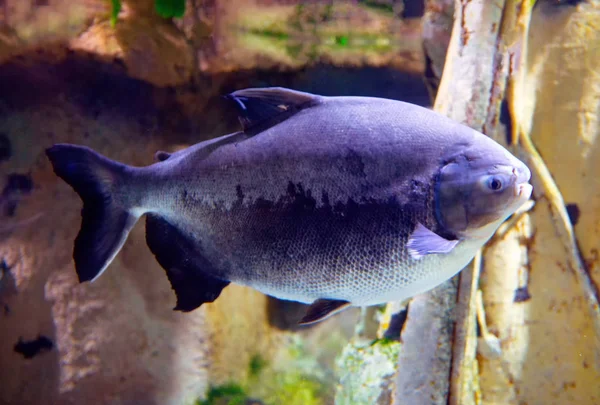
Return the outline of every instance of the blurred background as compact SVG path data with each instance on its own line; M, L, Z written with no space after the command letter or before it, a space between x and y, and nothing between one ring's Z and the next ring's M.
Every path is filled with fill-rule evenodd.
M368 1L212 0L178 1L130 0L0 0L0 170L3 190L0 199L0 261L3 267L0 288L0 403L21 404L211 404L331 404L341 375L336 364L361 317L358 309L349 310L326 323L300 329L294 326L305 310L302 305L270 299L253 290L231 285L216 302L186 315L171 310L176 300L167 279L145 244L143 223L138 225L106 275L92 285L77 282L71 259L73 241L79 229L81 204L76 194L54 175L42 151L55 142L83 143L114 159L136 165L151 164L155 150L171 151L240 129L234 108L221 96L245 87L282 86L327 95L369 95L399 99L430 107L437 82L433 73L425 80L427 65L422 29L425 6L423 1ZM369 310L363 335L375 339L379 309ZM451 24L451 1L440 2L436 14ZM450 29L441 32L436 51L442 64Z
M234 108L221 96L246 87L281 86L326 95L358 95L388 97L432 108L438 90L454 22L455 0L0 0L0 404L234 405L425 404L445 402L415 402L394 394L393 376L411 367L397 367L406 310L384 314L385 308L351 309L311 327L295 327L305 308L299 304L272 299L250 289L231 284L216 301L188 314L171 311L176 300L165 274L146 246L143 222L139 222L106 274L93 284L78 284L72 261L73 241L79 229L81 202L72 189L54 175L43 151L58 141L86 145L115 160L134 165L150 165L157 150L172 151L240 129ZM490 355L481 325L477 325L477 358L471 372L478 376L471 400L448 403L521 404L600 404L599 316L584 305L600 284L600 203L598 125L600 106L600 7L597 1L539 0L532 21L529 53L515 53L520 59L490 59L488 66L461 77L479 78L521 59L528 61L527 78L521 98L531 134L565 198L560 208L568 211L594 291L584 294L555 230L545 186L534 169L536 208L484 256L486 266L481 282L489 329L498 338L505 357ZM498 30L503 8L524 2L463 1L455 4L475 4L498 15L493 30ZM466 17L461 46L477 38L477 12ZM489 107L489 113L510 128L506 101ZM464 103L479 106L478 93ZM415 382L413 392L424 389Z

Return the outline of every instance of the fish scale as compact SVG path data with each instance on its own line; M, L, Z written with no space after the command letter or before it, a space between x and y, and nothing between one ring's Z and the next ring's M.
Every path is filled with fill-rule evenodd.
M478 132L427 109L398 101L365 97L325 97L279 88L241 90L230 95L238 109L243 131L203 142L172 154L158 151L155 164L140 169L116 163L86 148L72 145L55 145L47 151L56 173L75 188L84 201L82 228L76 240L74 254L76 270L81 281L97 278L108 266L125 241L130 230L140 216L146 215L146 237L148 246L166 272L177 297L177 310L189 311L214 300L230 282L245 285L272 296L312 304L301 323L317 322L351 305L364 306L404 299L434 287L460 271L506 218L531 196L530 170L495 141Z
M421 263L407 261L406 243L418 218L427 226L438 229L432 215L430 185L422 183L421 195L413 190L414 177L403 178L381 169L381 160L372 158L379 151L388 156L403 145L400 141L377 144L370 150L363 147L362 133L352 134L353 124L331 120L320 128L326 133L346 133L334 142L323 142L323 134L312 130L317 120L307 111L252 139L224 146L195 167L204 174L188 182L180 177L181 168L179 162L173 162L173 177L195 192L187 194L194 201L183 205L193 210L187 215L183 214L186 208L177 207L171 220L180 229L212 228L212 236L204 238L203 243L215 246L207 256L225 257L229 265L217 276L239 283L249 285L270 295L311 303L316 297L354 298L353 303L373 302L378 292L390 290L402 299L402 288L428 273L428 260ZM312 193L316 208L323 208L323 195L332 206L318 211L289 208L293 199L283 192L290 189L290 183L292 188L305 186L305 193ZM369 113L362 104L352 98L344 111L359 120ZM372 124L369 132L385 139L392 123L389 118ZM413 196L411 204L419 206L419 213L412 212L408 206L393 201L396 197L408 194L401 189L410 185ZM335 205L346 205L350 199L358 208L348 213L344 207L336 212ZM252 203L257 200L280 202L277 209ZM312 142L321 143L319 153L307 148ZM378 198L367 206L363 201L368 198ZM225 205L217 211L210 202ZM223 166L226 161L227 170L212 170ZM168 206L161 213L168 217ZM245 198L239 200L240 189ZM182 214L186 219L177 223ZM415 197L421 197L417 205Z

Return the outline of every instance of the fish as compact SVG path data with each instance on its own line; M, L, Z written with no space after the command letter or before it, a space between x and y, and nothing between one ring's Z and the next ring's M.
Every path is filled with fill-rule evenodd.
M240 89L225 96L236 107L241 130L172 152L157 151L152 165L136 167L116 162L83 145L56 144L45 150L55 173L76 191L83 202L81 228L74 242L73 257L79 282L94 281L105 271L123 246L133 225L144 215L147 245L166 274L177 300L174 310L190 312L204 304L214 302L230 283L246 286L280 299L309 304L300 325L317 323L350 307L363 307L403 300L436 287L463 269L503 222L531 197L530 170L524 163L491 138L428 108L392 99L352 96L324 96L278 87Z

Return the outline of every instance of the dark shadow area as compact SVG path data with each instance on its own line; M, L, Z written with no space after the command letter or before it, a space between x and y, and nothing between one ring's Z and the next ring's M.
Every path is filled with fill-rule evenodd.
M0 133L0 162L8 160L12 155L12 148L10 140L9 140L7 135L3 133Z
M51 350L54 348L54 344L52 340L46 336L40 335L35 339L31 340L23 340L21 336L18 341L14 346L14 351L22 355L26 359L30 359L38 355Z
M425 0L404 0L404 9L402 15L403 18L418 18L423 16L425 11Z
M205 77L199 83L175 87L158 88L146 82L128 77L123 65L119 61L109 64L95 60L89 55L70 52L65 59L57 62L52 60L53 55L41 56L35 64L22 57L0 66L0 87L2 91L2 101L0 105L0 116L16 110L32 109L42 104L62 99L77 106L81 114L93 118L109 115L119 116L138 122L141 127L169 133L171 142L195 142L239 130L235 107L222 96L246 87L281 86L328 96L341 96L345 95L382 97L410 102L418 105L429 106L431 102L423 77L389 68L352 68L317 65L297 71L280 72L266 71L242 71ZM1 134L0 147L6 156L16 152L10 148L10 134ZM82 137L90 136L82 132Z
M282 300L269 296L267 303L267 312L270 325L280 330L288 330L293 331L309 328L317 324L307 325L299 325L298 323L305 314L309 306L298 302Z
M33 186L33 182L29 174L9 173L6 177L4 187L0 196L0 204L2 215L10 217L15 216L19 200L23 197L31 193Z
M388 329L384 332L384 338L392 340L401 341L401 336L402 330L407 319L409 304L404 309L392 315L389 325Z

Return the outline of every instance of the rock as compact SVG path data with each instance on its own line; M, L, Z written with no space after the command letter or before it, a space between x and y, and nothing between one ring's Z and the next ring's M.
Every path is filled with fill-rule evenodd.
M271 397L297 404L318 404L333 397L333 360L352 331L357 311L348 311L320 326L298 329L293 318L302 312L302 305L272 300L251 289L230 285L216 302L186 315L171 310L176 300L165 275L145 245L143 223L137 225L116 260L97 282L78 284L72 262L73 241L79 229L81 202L72 189L53 174L43 149L60 141L87 145L116 160L136 165L150 164L156 150L173 150L238 129L237 121L219 96L235 89L255 86L280 85L328 94L373 94L427 104L419 77L422 66L418 18L403 23L390 14L351 4L335 4L331 20L322 15L316 37L308 20L328 7L317 6L301 16L305 30L293 28L297 3L276 2L271 8L252 1L231 2L213 1L196 10L190 0L185 18L173 21L156 17L152 0L125 0L115 28L110 26L106 0L52 0L45 5L7 0L10 15L0 30L0 191L11 189L0 197L0 403L55 404L189 404L214 388L234 381L259 399ZM256 25L271 15L274 25L286 29L284 42ZM268 363L260 381L251 369L257 357ZM361 35L346 40L346 33L361 27ZM323 61L347 68L323 68ZM282 72L305 67L297 76ZM410 76L396 70L398 66L411 72ZM43 25L44 18L51 17L52 24ZM355 67L372 67L359 72ZM20 180L29 178L31 187Z
M71 257L73 242L79 228L81 203L74 192L54 175L44 154L44 149L57 141L86 144L115 159L138 165L150 164L155 150L173 150L188 137L159 118L157 110L162 103L175 104L176 95L123 76L117 68L72 55L60 64L25 68L21 65L0 67L0 81L4 105L0 113L0 132L11 142L12 156L0 163L0 188L27 186L28 193L19 193L13 217L1 212L0 255L3 265L1 284L0 340L0 403L57 404L183 404L203 396L209 385L228 380L245 380L251 356L257 353L269 360L281 334L269 327L267 316L267 297L253 290L233 285L226 289L218 301L188 314L171 311L176 301L165 274L146 247L143 222L136 226L122 251L104 275L94 283L78 284ZM16 181L13 173L28 173L28 182ZM81 72L79 76L70 75L71 69ZM37 216L34 222L26 221Z
M19 53L19 48L22 44L17 34L13 28L7 25L0 24L0 62L4 61L9 59L15 55Z
M428 0L426 10L422 20L422 29L423 47L425 54L426 64L425 71L426 81L429 87L433 100L435 98L443 70L454 21L454 0Z
M202 3L186 1L186 15L180 19L164 19L157 15L153 0L122 0L122 9L113 28L109 22L110 8L105 0L54 0L43 5L7 0L9 13L6 19L10 24L0 28L0 63L18 55L23 55L38 49L44 52L51 48L88 53L90 57L106 62L116 62L122 65L130 77L140 79L158 86L174 86L201 81L204 76L244 70L261 69L286 70L327 63L339 66L388 66L420 74L424 67L420 18L402 18L403 10L399 1L395 7L377 6L374 2L360 5L349 2L335 2L331 4L306 4L300 8L300 1L259 2L252 0L242 0L234 2L218 1ZM412 6L410 16L421 8Z
M600 92L597 79L600 74L600 7L597 3L561 2L540 2L533 11L529 29L526 62L517 97L512 100L517 112L512 119L513 127L518 126L529 134L572 214L577 211L577 222L571 214L576 241L592 286L592 294L588 293L577 273L561 235L563 226L551 204L546 186L538 174L533 170L535 207L504 239L486 253L482 285L488 325L501 341L504 356L498 359L480 359L481 399L488 403L566 403L591 404L600 402L600 390L596 382L600 380L600 322L597 301L590 309L589 298L593 294L597 300L600 283L600 186L596 176L600 171L600 127L598 119ZM515 300L516 289L527 287L527 300Z
M100 22L88 28L88 30L70 42L70 49L88 52L96 57L107 61L120 60L124 65L129 77L143 80L158 86L172 86L190 82L195 68L191 50L187 43L184 35L174 24L155 15L151 14L142 16L136 15L130 15L119 20L117 25L113 28L108 21Z
M108 15L109 2L104 0L41 0L33 1L11 0L3 0L0 4L2 9L0 13L0 63L6 61L12 57L30 52L41 47L52 47L59 43L63 43L77 36L94 18Z
M253 398L287 398L290 404L304 404L302 395L308 395L317 405L334 394L334 360L353 331L358 311L350 309L322 324L298 329L294 324L302 313L304 305L271 299L251 289L229 285L216 302L186 314L171 311L176 301L165 274L146 247L143 223L138 223L116 260L97 282L78 284L72 261L73 241L79 229L81 202L71 188L53 174L43 150L58 141L85 144L112 158L135 165L151 164L155 150L172 150L239 129L234 110L219 97L227 91L262 84L260 76L232 74L201 87L185 86L162 88L129 77L121 64L103 61L80 52L46 53L0 65L2 100L0 107L0 133L11 151L0 163L0 191L10 190L10 201L15 204L13 217L0 210L0 300L0 403L55 404L180 404L203 397L211 389L233 382L246 388ZM403 76L390 69L305 69L300 75L272 74L269 82L333 95L348 92L347 82L369 83L369 87L354 86L354 90L425 102L424 88L415 85L414 75ZM263 359L266 365L260 377L253 372L255 359ZM390 80L405 80L407 85L391 89Z

